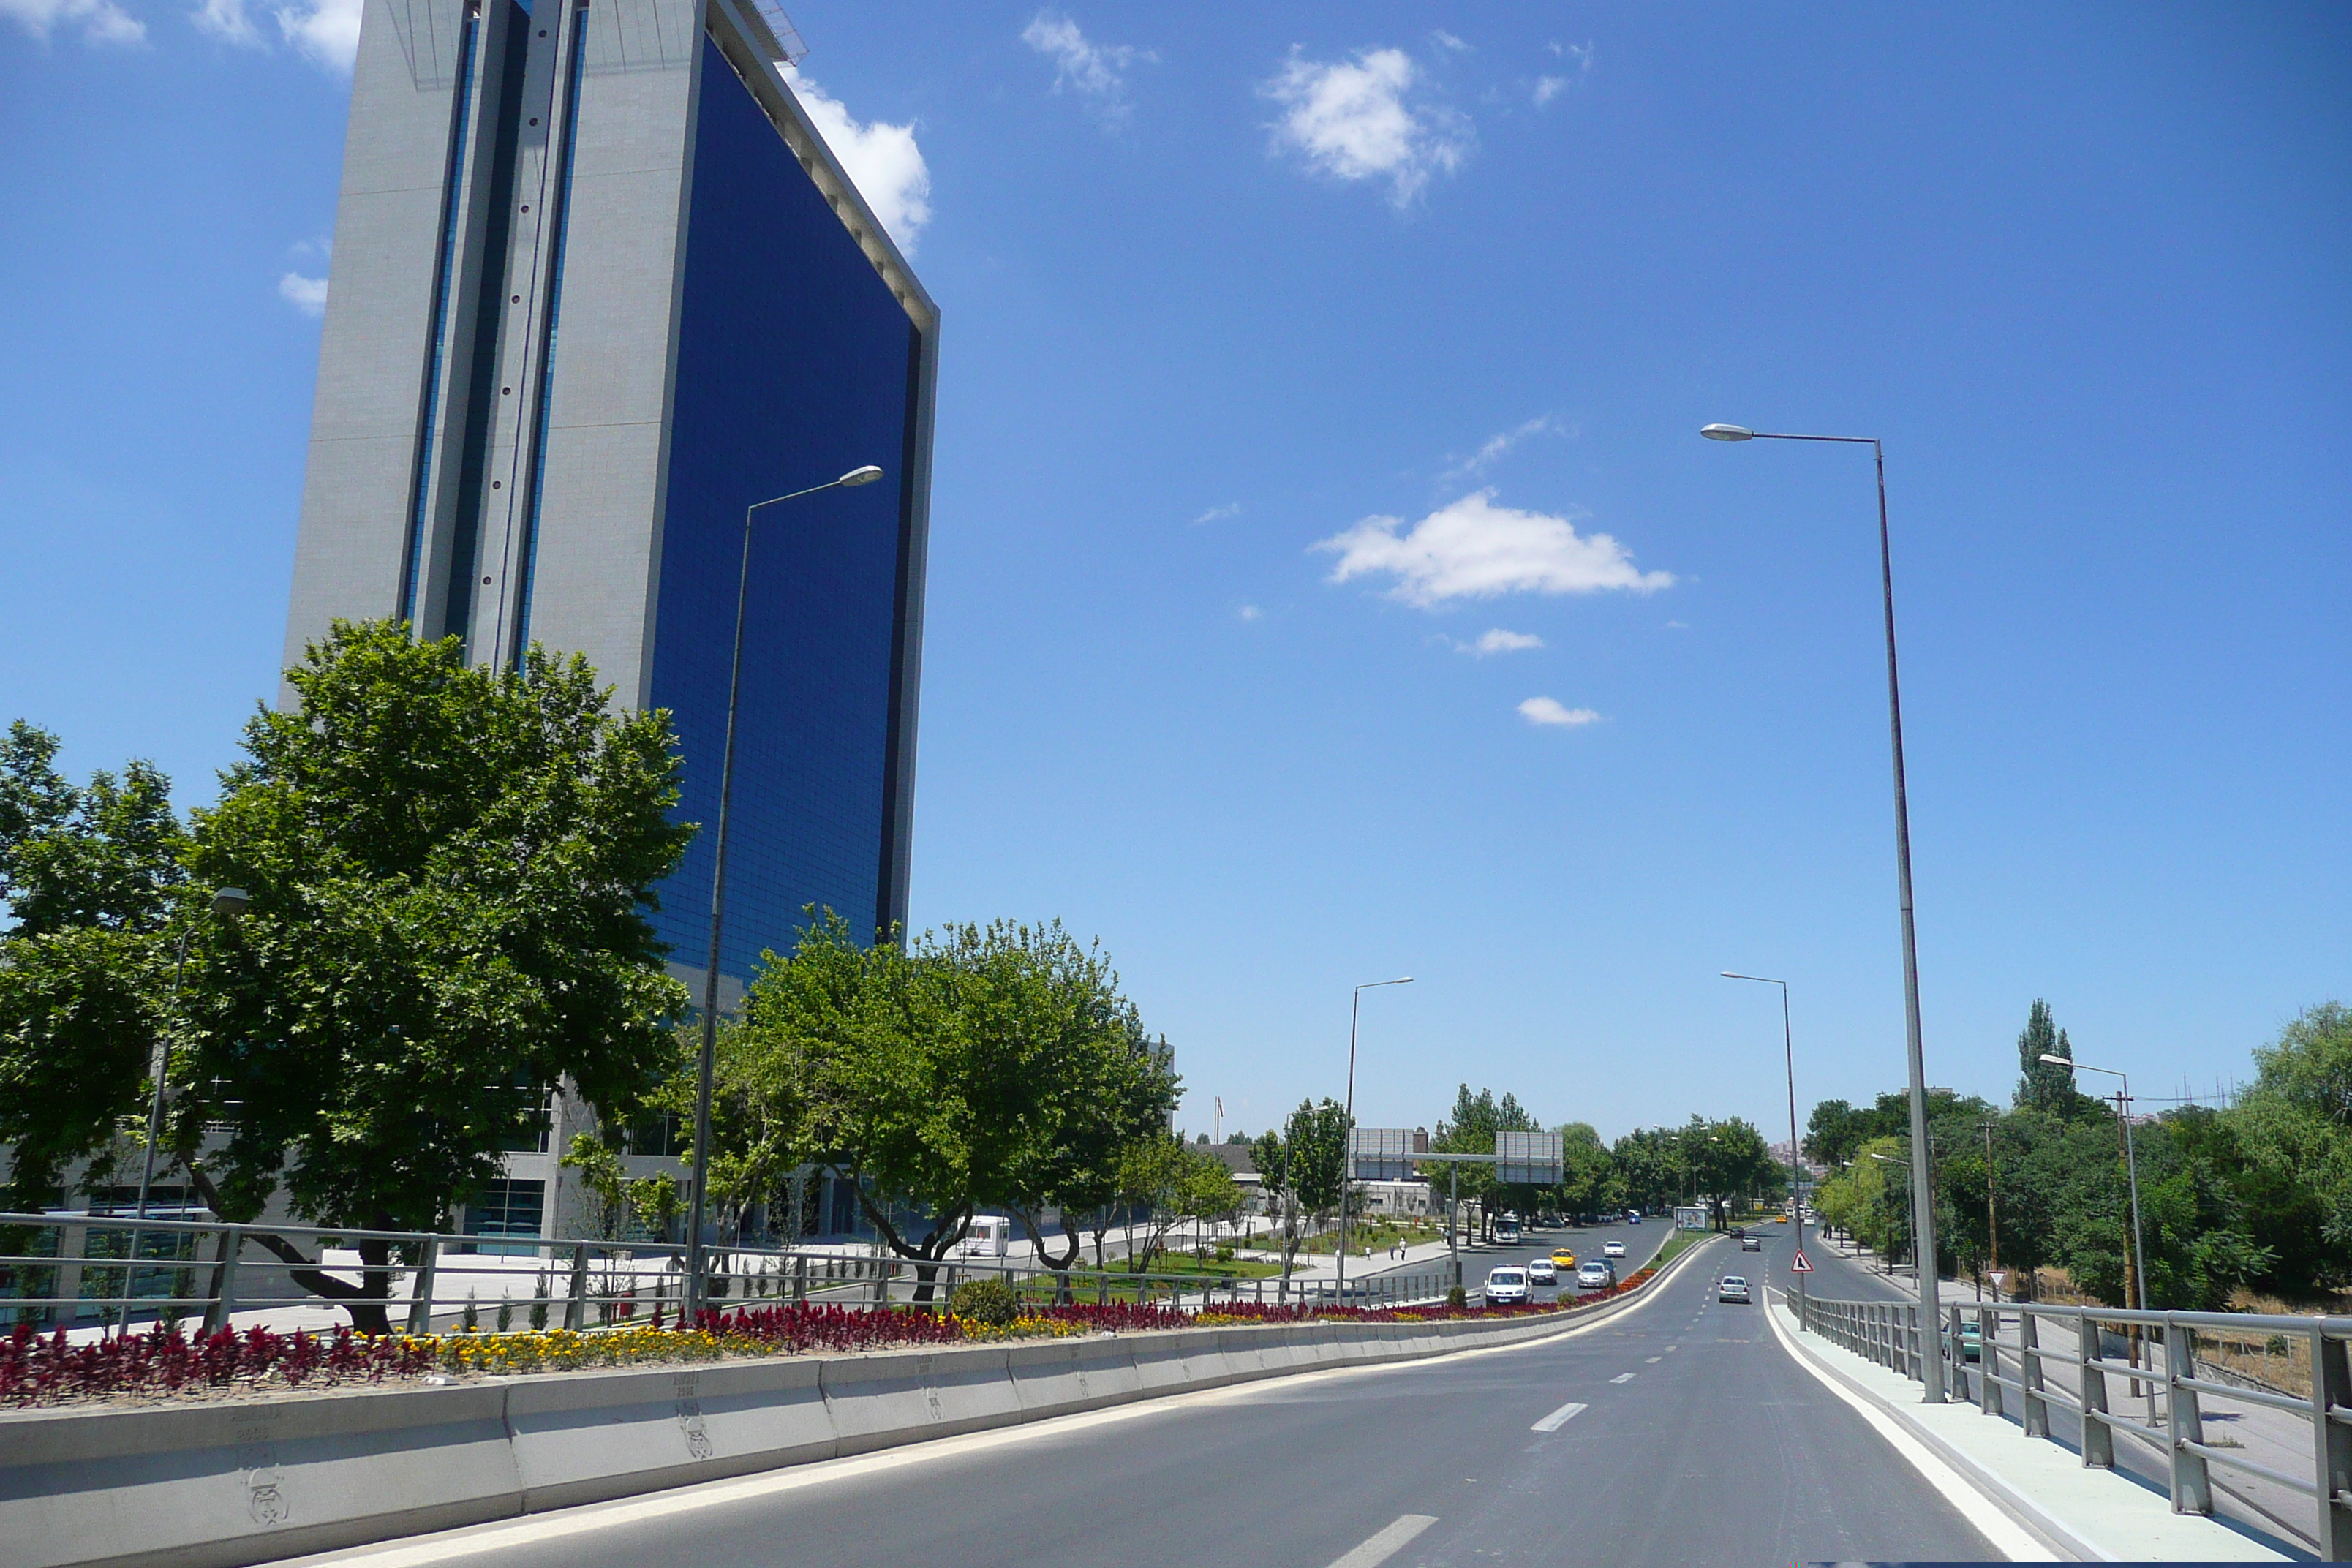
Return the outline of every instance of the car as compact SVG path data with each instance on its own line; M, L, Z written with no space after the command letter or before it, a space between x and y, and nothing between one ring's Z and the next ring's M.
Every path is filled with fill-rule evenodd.
M1639 1226L1642 1222L1643 1217L1639 1210L1629 1210L1626 1215L1625 1221L1628 1226Z
M1973 1321L1964 1321L1960 1327L1960 1347L1962 1359L1969 1363L1979 1363L1981 1356L1982 1337L1980 1324ZM1946 1351L1948 1354L1952 1342L1948 1327L1943 1337Z
M1579 1268L1576 1279L1578 1289L1586 1290L1609 1288L1616 1283L1614 1270L1602 1261L1594 1259Z
M1745 1239L1747 1234L1744 1227L1735 1226L1730 1229L1729 1234L1736 1238Z
M1558 1270L1549 1258L1538 1257L1530 1260L1526 1267L1529 1283L1533 1285L1555 1285L1558 1280Z
M1557 1269L1571 1269L1578 1266L1578 1258L1572 1248L1564 1246L1554 1249L1550 1256L1550 1262Z
M1626 1255L1625 1246L1622 1241L1611 1240L1604 1243L1602 1251L1604 1258L1623 1258Z
M1528 1278L1526 1269L1517 1267L1503 1267L1490 1270L1484 1289L1485 1301L1489 1305L1525 1304L1529 1299Z
M1736 1275L1725 1275L1720 1280L1718 1286L1718 1301L1723 1302L1737 1302L1742 1304L1752 1304L1752 1298L1748 1283L1743 1277Z
M1761 1252L1761 1238L1754 1236L1746 1236L1741 1238L1741 1247L1742 1251Z

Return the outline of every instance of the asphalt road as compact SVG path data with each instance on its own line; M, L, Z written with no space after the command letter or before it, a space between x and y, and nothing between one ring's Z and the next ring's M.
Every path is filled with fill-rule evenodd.
M1051 1565L1242 1563L1305 1568L1437 1568L1570 1563L1765 1566L1819 1561L1996 1560L1990 1543L1856 1414L1791 1361L1765 1325L1762 1307L1717 1303L1718 1272L1763 1273L1731 1243L1719 1241L1638 1308L1565 1340L1394 1368L1287 1379L802 1469L771 1491L633 1519L628 1503L604 1505L609 1523L540 1542L530 1522L481 1528L500 1568L631 1568L647 1562L688 1562L699 1568L870 1568L877 1563Z

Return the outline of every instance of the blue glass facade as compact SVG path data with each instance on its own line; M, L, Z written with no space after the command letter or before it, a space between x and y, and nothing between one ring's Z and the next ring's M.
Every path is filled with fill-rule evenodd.
M763 948L790 951L808 904L839 911L863 938L892 914L894 841L898 674L906 651L919 340L909 317L717 47L706 39L695 126L650 683L652 703L672 710L685 761L680 816L705 826L663 890L657 925L676 961L698 968L707 961L709 895L744 508L751 503L825 481L864 463L882 466L885 482L813 495L759 513L751 552L721 973L748 980Z

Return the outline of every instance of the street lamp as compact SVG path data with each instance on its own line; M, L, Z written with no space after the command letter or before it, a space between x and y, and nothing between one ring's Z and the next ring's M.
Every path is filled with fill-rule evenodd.
M2133 1142L2127 1107L2130 1099L2127 1078L2121 1070L2093 1067L2053 1053L2042 1053L2041 1062L2065 1066L2074 1070L2085 1070L2118 1077L2123 1088L2115 1098L2126 1161L2131 1206L2134 1288L2127 1292L2127 1306L2147 1309L2147 1279L2142 1245L2140 1206Z
M1345 1305L1345 1268L1349 1226L1349 1187L1352 1166L1352 1097L1356 1058L1357 1029L1362 989L1412 984L1412 976L1386 981L1357 984L1351 999L1351 1024L1340 1179L1340 1214L1336 1258L1338 1268L1338 1305Z
M152 1083L141 1179L134 1218L142 1221L147 1216L168 1073L168 1041L159 1036L151 1051L151 1076ZM231 921L249 906L250 899L244 889L233 886L217 889L207 904L210 914ZM123 1280L123 1298L117 1325L117 1334L128 1334L133 1281L142 1233L134 1228L130 1238L130 1252ZM176 1015L192 928L183 923L177 945L172 998L172 1009Z
M719 977L733 763L735 758L740 680L754 513L761 509L831 489L860 487L883 478L882 468L868 464L852 469L832 481L748 505L745 514L721 779L721 792L715 839L709 961L706 968L694 1137L694 1161L684 1306L686 1322L690 1324L702 1307L705 1294L703 1227L706 1212Z
M1791 1130L1790 1173L1790 1204L1794 1216L1797 1252L1801 1258L1804 1239L1800 1156L1800 1143L1793 1084L1793 1047L1790 1016L1788 984L1783 980L1748 975L1732 972L1719 972L1723 977L1739 981L1775 984L1782 990L1784 1022L1784 1051L1787 1067L1789 1110ZM1803 1321L1804 1273L1793 1270L1799 1304L1799 1320Z
M1906 1037L1913 1148L1914 1215L1920 1259L1919 1286L1922 1310L1932 1323L1938 1310L1932 1189L1927 1163L1927 1113L1918 996L1912 882L1891 574L1891 558L1882 446L1878 438L1759 432L1734 425L1714 424L1702 427L1701 436L1718 441L1741 442L1756 439L1807 441L1871 446L1876 469L1900 910L1906 1012ZM1939 1404L1947 1401L1941 1362L1927 1357L1924 1403Z

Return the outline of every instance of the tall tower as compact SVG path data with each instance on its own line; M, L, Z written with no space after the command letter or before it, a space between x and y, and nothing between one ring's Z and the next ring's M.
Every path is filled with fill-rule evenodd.
M938 310L816 132L777 68L790 28L768 0L364 0L288 632L289 664L338 617L405 617L425 637L460 636L477 663L512 665L531 641L587 657L622 707L671 710L685 755L683 818L715 823L743 512L748 504L877 463L887 480L761 512L752 552L721 985L730 1002L765 946L788 951L807 904L838 910L862 936L906 917ZM707 943L713 835L700 834L664 892L657 923L681 977L698 982Z

